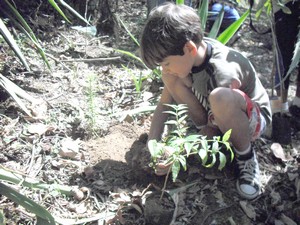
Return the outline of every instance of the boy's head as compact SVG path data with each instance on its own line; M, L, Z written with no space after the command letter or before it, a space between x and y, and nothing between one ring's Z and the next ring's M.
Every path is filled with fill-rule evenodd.
M193 41L197 45L203 40L203 33L199 17L192 7L181 5L176 5L170 2L168 2L151 11L143 31L141 39L141 57L147 66L152 69L159 65L166 57L173 55L183 55L183 46L189 41Z

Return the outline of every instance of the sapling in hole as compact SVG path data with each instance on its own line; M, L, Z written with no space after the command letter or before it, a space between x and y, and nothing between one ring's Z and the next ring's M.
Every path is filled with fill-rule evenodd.
M231 131L230 129L224 134L222 138L220 136L216 136L209 140L205 136L197 134L187 134L188 127L186 124L187 113L188 109L186 105L181 104L177 105L168 105L173 110L164 112L173 116L172 120L168 120L165 124L174 126L174 130L160 141L152 140L148 141L148 146L151 156L151 161L150 166L154 167L159 163L163 162L167 165L171 165L170 169L167 175L172 171L172 179L174 183L182 167L185 171L187 168L187 158L192 155L199 155L202 165L209 168L214 166L217 161L217 156L219 160L218 170L223 169L227 161L225 154L221 150L224 145L226 149L230 154L230 159L232 162L234 155L229 142Z

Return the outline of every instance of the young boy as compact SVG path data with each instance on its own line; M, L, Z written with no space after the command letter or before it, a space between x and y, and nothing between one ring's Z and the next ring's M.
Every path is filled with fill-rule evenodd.
M164 123L167 119L167 114L162 112L169 110L164 104L172 104L174 101L179 104L187 104L190 117L203 135L212 136L232 129L230 140L234 148L239 169L239 178L237 182L237 189L241 196L250 199L257 197L260 192L259 168L255 153L251 145L251 141L258 137L271 120L271 115L268 95L260 82L252 65L242 54L229 48L214 40L203 37L203 33L198 15L192 8L184 5L176 5L172 3L167 3L158 7L151 12L144 28L141 39L141 55L144 62L149 68L162 67L162 78L164 86L160 100L154 113L148 140L154 139L160 140L164 127ZM167 170L165 165L159 165L156 170L157 175L165 175Z

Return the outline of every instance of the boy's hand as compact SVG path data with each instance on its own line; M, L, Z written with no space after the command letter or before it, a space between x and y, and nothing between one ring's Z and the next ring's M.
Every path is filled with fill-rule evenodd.
M173 163L172 162L167 164L163 163L157 163L156 167L155 168L155 174L159 176L161 176L166 175L170 170L171 172L171 168Z
M168 162L168 164L166 161L159 163L156 164L155 170L155 174L159 176L161 176L165 175L172 170L171 169L171 168L173 164L173 162ZM166 158L167 158L173 153L169 150L166 150L165 153L164 152Z

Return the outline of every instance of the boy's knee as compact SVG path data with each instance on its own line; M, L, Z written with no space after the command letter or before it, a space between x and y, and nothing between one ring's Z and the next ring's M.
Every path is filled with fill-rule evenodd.
M233 100L232 97L232 90L229 88L221 87L217 87L219 88L215 88L210 94L209 97L209 101L212 107L216 105L217 106L223 105L227 105L229 103Z

